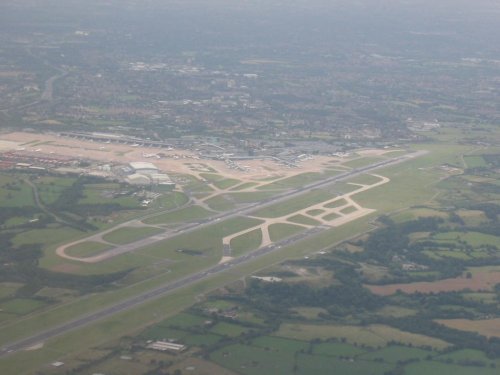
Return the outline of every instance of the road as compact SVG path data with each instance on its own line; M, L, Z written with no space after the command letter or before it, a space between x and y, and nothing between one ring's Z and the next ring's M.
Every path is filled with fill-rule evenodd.
M221 264L216 265L183 278L158 287L92 313L84 315L70 321L3 346L0 350L0 358L30 347L55 337L88 325L92 323L136 307L165 295L173 291L203 280L234 267L248 262L284 247L320 232L330 227L319 226L302 232L270 245L258 249L252 252ZM284 194L267 200L264 204L275 204L295 196L353 176L379 168L395 164L423 155L426 151L420 151L415 153L382 161L335 176L322 181L313 183L296 190L288 195ZM242 214L260 208L261 204L256 204L226 215L220 215L220 219ZM218 220L217 218L207 219L205 225L209 225ZM182 230L187 231L191 225Z

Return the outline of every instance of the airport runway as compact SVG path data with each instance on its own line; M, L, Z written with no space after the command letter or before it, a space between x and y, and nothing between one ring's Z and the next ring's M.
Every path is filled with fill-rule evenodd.
M5 345L0 348L0 358L30 347L66 333L88 325L92 323L112 316L163 296L173 291L203 280L238 265L246 263L254 259L265 255L291 244L330 228L325 226L319 226L307 230L270 245L258 249L252 252L231 260L225 263L216 265L204 270L158 287L92 313L80 316L70 321ZM348 171L321 181L312 183L288 193L279 195L246 207L190 224L184 226L171 235L176 235L198 229L202 226L211 225L221 220L225 220L234 216L242 215L263 207L281 202L312 190L327 186L335 182L344 180L369 171L399 163L418 157L427 153L426 151L419 151L414 153L381 161L373 164ZM130 248L130 245L124 245L125 252L134 250L137 248ZM146 244L140 247L148 245L147 241L139 241ZM166 238L153 240L153 243ZM156 235L151 237L160 237Z

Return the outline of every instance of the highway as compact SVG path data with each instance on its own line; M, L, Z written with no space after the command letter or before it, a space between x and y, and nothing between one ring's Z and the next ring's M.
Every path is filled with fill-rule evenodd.
M172 282L163 285L94 312L80 316L70 321L8 344L0 348L0 358L14 353L68 332L72 331L116 314L136 307L165 295L173 291L203 280L212 276L230 269L235 266L249 262L256 258L263 256L305 238L316 234L331 227L319 226L302 232L229 261L225 263L219 264ZM312 183L286 194L281 194L258 203L204 220L199 223L187 224L174 234L186 233L204 226L213 224L221 220L244 214L269 205L279 203L299 195L366 172L402 162L423 155L426 151L420 151L381 161L370 165L354 169L318 182Z

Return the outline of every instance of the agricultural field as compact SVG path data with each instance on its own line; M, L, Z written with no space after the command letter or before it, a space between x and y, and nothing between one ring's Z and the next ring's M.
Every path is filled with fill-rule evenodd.
M341 325L322 325L300 324L292 324L284 323L275 334L278 336L292 339L311 340L317 338L325 340L335 338L339 340L343 338L350 344L361 344L372 347L382 346L387 345L390 341L395 341L407 344L412 344L416 346L427 346L442 349L450 346L446 342L432 338L395 329L391 327L382 325L373 325L365 327Z

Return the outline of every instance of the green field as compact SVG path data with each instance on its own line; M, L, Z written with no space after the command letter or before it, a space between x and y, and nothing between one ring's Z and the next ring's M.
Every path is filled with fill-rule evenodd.
M163 232L163 230L158 228L150 227L123 227L115 230L104 235L103 239L114 244L125 244L133 242L141 239L147 237Z
M488 165L485 161L482 156L477 155L472 155L468 156L464 156L464 160L467 166L467 168L487 167Z
M46 305L46 303L42 301L38 300L30 299L25 299L17 298L19 299L14 299L0 304L0 308L2 312L19 315L24 315L36 310Z
M246 375L262 375L266 374L285 375L293 374L294 352L285 352L277 350L267 350L264 348L246 345L236 344L225 347L211 354L211 359L216 363L222 366Z
M119 184L109 183L101 183L99 184L85 184L83 192L84 197L78 201L78 204L88 204L92 205L105 204L117 204L125 208L140 208L140 202L137 197L129 196L115 196L113 192L119 191L121 187Z
M407 332L383 325L370 325L365 327L359 326L337 325L290 324L284 322L280 327L276 335L281 337L306 340L310 340L315 338L328 339L334 338L338 339L345 338L346 342L353 344L364 344L372 347L383 346L392 341L397 341L414 345L415 346L429 346L441 349L449 345L441 340L417 334Z
M448 242L454 242L463 241L476 248L486 245L492 246L500 248L500 236L496 236L477 232L446 232L444 233L439 233L432 237L434 239L439 241Z
M75 229L60 226L56 224L56 225L43 229L35 229L24 231L13 238L12 242L17 246L25 244L40 244L43 246L48 246L71 240L76 237L77 238L83 234Z
M313 216L318 216L324 213L326 211L322 209L313 209L305 212L308 213L306 214Z
M41 201L46 205L49 205L55 202L59 197L61 193L75 182L77 178L67 177L62 178L58 177L42 176L33 181L37 187Z
M347 161L342 163L343 166L346 166L352 168L359 168L376 162L381 160L383 158L377 157L361 157L359 158Z
M14 295L18 289L22 287L23 284L19 283L7 282L4 282L0 283L0 299L2 299Z
M227 196L232 200L237 203L248 203L257 202L276 195L276 192L272 191L258 191L256 192L242 192L226 193Z
M415 348L410 347L398 346L387 346L385 348L367 353L358 357L359 358L365 360L379 361L380 360L385 362L394 363L402 362L412 360L424 360L427 356L436 355L436 352Z
M269 206L252 213L255 216L270 218L275 218L290 214L300 210L325 201L334 197L333 194L323 190L314 190L303 194L295 198L293 198L281 203Z
M354 357L364 353L366 353L366 349L363 349L352 345L339 342L331 342L327 343L323 343L314 345L313 354L318 355L328 356L343 357Z
M221 336L234 337L236 337L241 335L249 331L249 328L248 328L235 324L223 322L219 322L214 326L210 329L210 332Z
M456 362L463 361L475 361L487 363L491 360L487 357L485 353L478 350L468 349L463 349L459 350L437 356L435 359L441 361L448 362L452 361Z
M98 242L87 241L69 247L64 251L68 255L78 257L87 257L99 254L108 249L112 248L110 245Z
M234 198L233 200L231 196L225 194L221 194L204 201L210 208L211 209L217 211L227 211L232 209L235 208Z
M283 224L279 223L277 224L273 224L269 226L269 232L270 238L273 242L280 241L280 240L291 236L301 231L305 230L305 228L300 226L289 224Z
M217 174L201 173L200 176L211 182L211 183L219 189L224 190L239 184L242 182L236 179L226 178Z
M185 208L179 209L168 213L155 216L149 218L143 221L148 224L165 224L180 223L194 220L201 219L211 216L213 213L199 206L190 206Z
M331 213L329 214L328 214L322 217L323 220L331 221L340 217L342 216L336 213Z
M230 244L232 251L232 256L238 256L243 254L249 251L257 249L260 245L262 241L262 232L259 228L254 230L236 237L231 240Z
M346 200L342 198L332 202L325 205L324 206L324 207L329 208L337 208L343 206L347 204L347 202Z
M258 185L258 183L256 182L246 182L248 183L243 183L235 186L228 190L234 191L238 191L242 190L249 189Z
M4 207L22 207L33 206L35 205L32 188L20 177L12 177L4 174L0 174L0 205Z
M394 367L394 365L369 361L358 360L350 362L333 357L312 355L303 354L299 354L297 358L297 366L299 374L309 375L330 375L334 374L349 375L383 375Z
M372 185L382 180L379 177L367 174L363 174L349 179L349 183L355 184L366 185Z
M357 208L353 206L349 206L347 207L346 207L339 211L341 213L345 215L350 214L357 211Z
M321 173L313 172L308 172L297 175L283 179L256 188L260 190L279 189L288 189L300 187L319 180L325 176Z
M181 329L191 328L195 326L202 326L206 320L206 318L191 314L187 313L182 313L170 318L169 318L159 324L159 325L164 326Z
M498 375L498 369L485 367L471 366L463 366L433 361L421 361L409 365L405 367L405 375L458 375Z
M299 224L310 225L315 226L320 224L320 222L318 221L303 215L299 214L288 218L287 220L290 222Z
M262 336L257 338L252 341L252 345L258 347L266 348L274 351L289 352L294 353L302 350L303 351L307 350L311 345L307 342L303 341L286 339L277 337L269 336Z
M173 192L164 194L155 200L154 203L157 207L165 210L178 208L187 204L189 200L188 196L180 192L175 191Z

